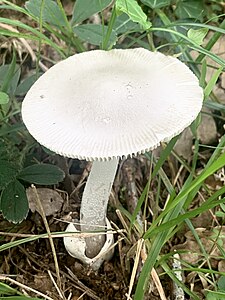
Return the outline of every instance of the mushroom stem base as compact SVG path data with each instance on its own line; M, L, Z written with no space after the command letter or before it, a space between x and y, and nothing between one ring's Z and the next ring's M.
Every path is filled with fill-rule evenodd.
M86 243L85 239L81 234L81 232L77 229L73 223L69 223L69 224L66 229L67 234L68 232L75 233L74 236L64 237L64 244L67 251L71 256L77 259L78 259L85 264L89 266L95 271L97 271L105 260L106 261L111 260L114 250L115 249L110 247L113 245L114 240L112 232L107 233L105 242L102 248L96 257L91 258L87 257L85 253L86 251ZM112 229L109 221L106 218L106 223L107 231L111 231Z

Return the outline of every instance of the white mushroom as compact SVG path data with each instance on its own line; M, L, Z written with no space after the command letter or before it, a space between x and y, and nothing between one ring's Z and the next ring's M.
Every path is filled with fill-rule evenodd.
M119 157L126 157L154 149L161 141L167 141L184 130L195 119L202 107L203 93L198 84L198 80L185 64L173 57L166 56L160 53L154 53L142 48L125 50L117 49L109 51L96 50L74 55L50 68L32 87L25 98L22 107L22 114L25 125L36 140L49 149L64 156L94 161L83 195L80 218L81 231L100 231L106 224L106 213L108 200L115 175ZM76 255L76 242L79 238L64 238L64 242L69 253L89 264L94 262L87 259L94 259L104 245L105 235L101 235L87 238L82 243L84 250L82 255Z

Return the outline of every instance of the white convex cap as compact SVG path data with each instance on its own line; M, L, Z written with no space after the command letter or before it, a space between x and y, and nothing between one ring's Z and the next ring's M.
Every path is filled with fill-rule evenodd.
M198 79L186 65L175 58L156 52L151 52L145 49L139 48L126 50L116 49L108 51L96 50L74 55L60 62L51 68L35 82L27 94L22 105L22 115L24 123L31 134L38 142L53 151L64 156L69 157L90 160L107 160L114 157L121 157L144 152L153 149L163 141L167 141L184 130L197 116L202 106L203 92L198 83Z

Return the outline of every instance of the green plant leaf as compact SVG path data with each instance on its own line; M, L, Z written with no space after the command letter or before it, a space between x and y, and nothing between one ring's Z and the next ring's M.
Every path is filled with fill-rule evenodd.
M103 26L98 24L81 24L83 25L79 25L76 27L74 29L75 34L82 40L89 43L93 45L97 45L98 46L102 44L104 35L105 35L108 29L108 27L106 26L104 26L104 33L103 30ZM110 45L114 45L115 44L117 40L117 36L115 30L112 30L112 34L111 32L109 43Z
M210 79L204 90L204 93L206 99L209 96L213 89L222 71L223 71L223 67L221 67L217 70L216 70Z
M22 81L17 87L15 94L18 95L25 95L31 87L40 76L40 74L33 74L29 76Z
M104 10L112 1L113 0L76 0L73 11L72 20L71 19L72 25L72 26L83 21L87 19L94 14Z
M5 160L0 160L0 190L4 188L7 184L16 179L17 173L18 173L18 169L11 163Z
M1 126L0 129L0 137L3 136L4 136L11 133L21 131L19 130L24 130L25 128L24 124L17 123L19 124L12 124L14 125L6 124L5 126Z
M15 27L22 28L23 33L11 31L12 30L1 30L0 28L0 33L4 35L9 36L23 38L39 41L40 41L40 38L44 44L45 43L49 45L54 49L64 58L66 58L66 56L63 51L61 47L60 47L53 41L44 34L38 30L21 22L20 21L7 18L4 18L0 17L0 21L1 23L10 25ZM25 33L24 31L28 31L29 33L30 34ZM50 30L50 28L52 27L48 26Z
M153 9L160 8L162 8L166 6L170 5L171 0L141 0L141 2L147 6L148 6Z
M221 292L224 292L225 290L225 276L221 276L218 281L218 287Z
M19 300L41 300L41 298L35 298L27 297L23 295L21 295L21 293L15 289L4 283L0 282L0 300L3 299L14 300L18 299ZM3 295L8 295L6 296L8 297L3 297ZM9 295L11 295L11 296L7 296ZM18 296L15 296L16 295Z
M204 5L202 0L181 0L183 1L178 1L175 11L176 16L181 19L185 19L190 18L202 21L202 19L204 11Z
M2 90L2 92L4 92L10 95L14 95L18 84L21 72L20 67L17 65L10 64L6 64L1 66L0 67L0 83ZM4 86L4 90L3 88Z
M13 288L4 283L0 282L0 294L9 295L17 293L15 292L17 291Z
M225 217L225 213L221 211L216 211L215 214L215 216L222 218L224 218Z
M141 31L141 27L139 24L132 21L127 14L124 13L120 15L116 17L116 18L113 29L115 30L117 34L122 34L132 32L136 32Z
M59 168L56 166L48 164L34 164L36 165L32 165L25 168L19 173L17 178L21 180L23 180L30 183L42 185L49 185L56 184L63 180L64 176L64 172Z
M207 292L206 299L209 300L224 300L225 298L225 293L220 292L208 291L207 289L208 294Z
M192 29L192 28L188 30L187 34L188 38L195 42L196 44L201 45L202 45L203 42L208 32L208 29L206 28L196 29Z
M29 209L28 202L26 194L25 189L21 183L17 180L16 180L9 183L2 192L0 206L3 215L7 220L12 222L14 223L18 223L25 219L27 215Z
M148 30L151 26L152 25L151 22L147 21L147 16L139 5L136 0L116 0L116 10L118 14L123 13L127 14L132 21L135 22L139 23L143 28L144 30Z
M48 1L44 1L44 5L42 13L42 19L43 21L48 23L57 27L66 27L67 23L64 16L60 8L55 1L51 0L46 0ZM36 17L36 18L40 18L42 2L42 0L30 0L26 2L25 6L29 13Z
M0 92L0 105L5 104L7 104L9 101L9 97L6 93L2 92Z

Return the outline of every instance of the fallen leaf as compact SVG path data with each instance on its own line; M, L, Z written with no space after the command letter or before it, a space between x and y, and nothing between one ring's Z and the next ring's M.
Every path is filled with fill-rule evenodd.
M45 188L37 188L37 192L44 210L46 216L55 215L61 208L64 200L63 199L59 194L57 191L51 189ZM38 207L37 206L37 202L36 195L33 189L29 187L26 191L27 196L29 204L29 207L33 213L34 212L36 211L41 214Z

